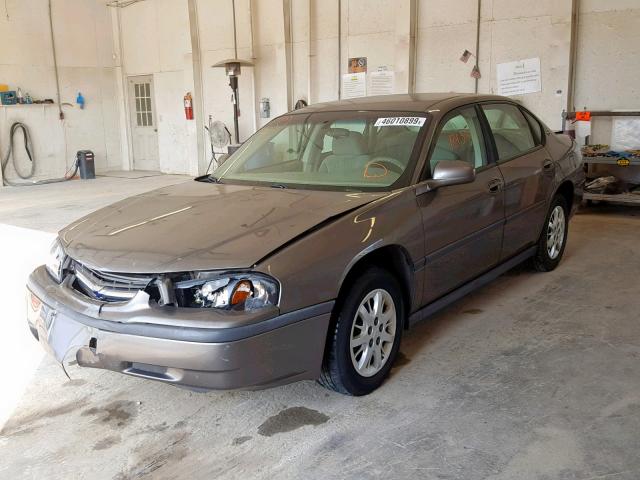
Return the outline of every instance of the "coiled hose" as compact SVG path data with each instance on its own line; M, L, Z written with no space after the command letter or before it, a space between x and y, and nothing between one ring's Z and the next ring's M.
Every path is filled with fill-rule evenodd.
M37 181L25 182L15 182L11 181L6 178L6 169L11 159L13 167L18 176L23 180L28 180L34 176L36 166L36 162L31 150L31 140L29 131L27 126L20 122L14 122L10 128L9 145L7 152L1 163L2 177L4 185L13 186L29 186L63 182L71 179L77 174L78 168L78 161L75 162L71 169L69 169L63 177L54 179L49 179ZM17 165L14 150L14 139L15 135L18 130L22 131L24 143L24 148L29 159L30 163L30 172L25 175L21 172ZM74 172L69 174L72 168Z

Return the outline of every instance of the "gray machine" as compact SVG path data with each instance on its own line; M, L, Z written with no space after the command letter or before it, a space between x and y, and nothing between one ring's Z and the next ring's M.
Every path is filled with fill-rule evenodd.
M95 175L94 154L91 150L81 150L77 152L76 159L81 179L85 180L88 179L95 179Z

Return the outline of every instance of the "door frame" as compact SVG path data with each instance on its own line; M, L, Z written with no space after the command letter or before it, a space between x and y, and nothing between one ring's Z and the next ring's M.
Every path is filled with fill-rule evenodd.
M158 136L158 127L159 119L155 99L155 87L154 82L155 78L154 74L137 74L135 75L127 75L125 87L126 93L126 106L128 121L128 130L130 133L130 156L129 167L131 171L136 171L136 166L135 164L136 160L135 143L134 138L137 125L137 121L135 105L135 94L133 91L133 84L136 80L149 79L152 114L153 125L156 137L156 144L158 148L158 171L160 171L159 141Z

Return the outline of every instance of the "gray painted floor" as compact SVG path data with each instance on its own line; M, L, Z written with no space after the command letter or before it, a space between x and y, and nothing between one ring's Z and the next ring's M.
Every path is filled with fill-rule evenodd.
M556 271L539 275L520 267L414 329L403 339L402 355L388 382L378 391L364 398L351 398L328 392L310 381L259 392L194 393L109 372L72 367L70 382L53 362L45 357L38 365L0 435L0 478L99 479L170 478L302 478L547 479L640 479L640 248L640 209L600 206L583 211L572 221L565 259ZM55 187L62 199L52 200L45 191L0 193L0 223L50 230L107 200L119 198L135 185L138 190L181 179L158 177L151 180L99 179L94 186L108 185L111 190Z

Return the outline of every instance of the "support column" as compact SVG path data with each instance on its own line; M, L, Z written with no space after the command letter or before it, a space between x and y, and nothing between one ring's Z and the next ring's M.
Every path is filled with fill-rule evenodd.
M418 18L418 0L410 0L410 14L409 22L410 26L409 39L409 70L408 68L409 80L408 93L415 93L416 77L417 53Z
M314 23L315 21L313 12L315 7L314 0L308 0L308 26L307 33L308 37L307 50L308 57L307 82L307 100L308 104L313 104L313 78L314 72L313 65L315 54L315 50L313 49L314 35Z
M194 120L196 125L196 132L198 159L198 174L204 174L208 166L207 160L205 156L204 104L203 91L202 67L197 6L197 0L188 0L188 6L191 44L193 77L194 84L193 99Z
M286 88L287 104L287 110L292 111L294 103L293 97L294 93L293 82L293 44L291 22L291 0L283 0L282 4L283 8L284 37L285 47Z
M133 170L133 144L132 140L127 82L124 60L124 54L121 27L121 19L120 8L111 8L111 15L114 47L117 57L117 63L116 68L117 76L118 112L120 127L120 142L121 168L126 171Z
M394 28L395 44L394 62L395 78L395 93L413 93L415 84L416 49L417 13L417 0L396 0L397 7L396 11Z
M579 0L572 0L570 43L569 70L568 73L567 100L566 111L575 111L575 75L578 52L578 38L579 16L579 10L580 4Z

